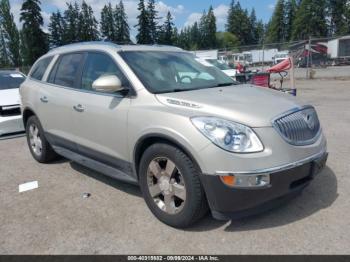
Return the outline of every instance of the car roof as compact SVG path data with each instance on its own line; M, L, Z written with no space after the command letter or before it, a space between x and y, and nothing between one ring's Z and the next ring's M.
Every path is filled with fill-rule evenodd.
M85 42L69 44L64 46L58 47L51 50L44 56L47 56L77 51L92 50L119 51L117 52L124 51L169 51L167 52L176 51L181 51L186 52L182 49L177 47L164 45L118 45L111 42L99 41L95 41L91 42Z

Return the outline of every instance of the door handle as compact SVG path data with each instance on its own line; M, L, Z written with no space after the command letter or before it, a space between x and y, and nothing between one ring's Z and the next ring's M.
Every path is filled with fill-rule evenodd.
M46 103L48 103L48 98L45 96L41 97L40 98L41 102Z
M80 104L73 106L73 109L78 112L84 112L84 107Z

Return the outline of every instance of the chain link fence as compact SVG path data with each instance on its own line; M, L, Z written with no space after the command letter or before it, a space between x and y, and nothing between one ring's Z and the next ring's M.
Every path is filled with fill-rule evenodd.
M235 67L240 64L252 70L256 69L262 71L282 61L288 57L292 57L296 69L295 74L296 78L331 78L350 77L350 35L333 38L310 38L306 40L295 41L291 42L274 43L242 46L220 49L218 53L219 59Z

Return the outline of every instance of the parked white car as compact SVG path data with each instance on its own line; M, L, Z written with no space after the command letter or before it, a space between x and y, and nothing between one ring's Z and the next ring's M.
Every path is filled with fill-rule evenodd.
M285 51L277 53L273 59L274 59L274 63L275 65L280 63L289 57L288 51Z
M216 67L217 68L227 75L235 80L236 75L238 70L230 68L227 64L221 62L216 59L206 58L208 59L202 58L197 58L196 60L205 66L209 67L212 66Z
M23 74L16 71L0 71L0 137L7 135L12 135L24 131L24 128L21 113L20 104L19 87L22 82L24 82L25 78Z

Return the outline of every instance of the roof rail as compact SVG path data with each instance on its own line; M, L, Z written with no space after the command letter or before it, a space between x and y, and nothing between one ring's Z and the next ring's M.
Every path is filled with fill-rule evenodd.
M49 50L49 52L48 53L69 47L79 46L84 45L106 45L115 47L120 48L120 45L118 45L112 42L104 41L88 41L84 42L78 42L65 45L53 48L54 49Z

